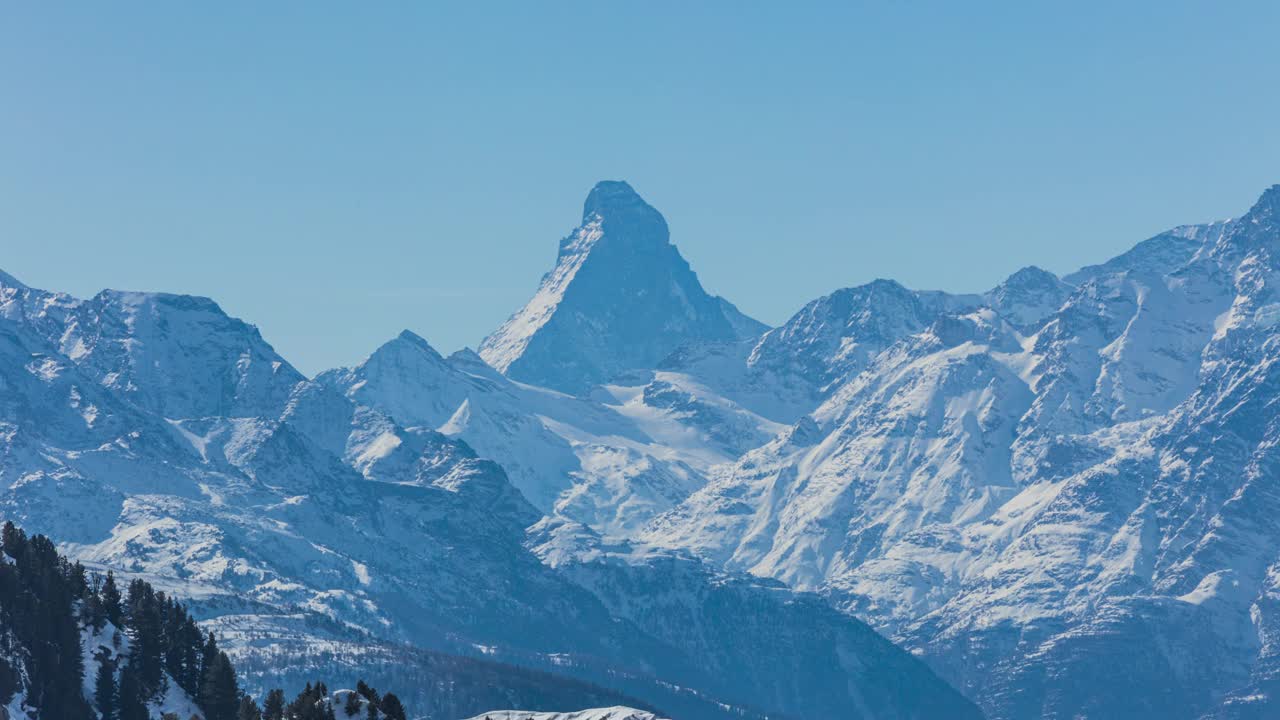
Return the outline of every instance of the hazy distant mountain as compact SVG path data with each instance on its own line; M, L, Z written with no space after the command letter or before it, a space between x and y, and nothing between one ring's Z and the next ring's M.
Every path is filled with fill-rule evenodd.
M777 328L766 329L705 292L671 243L662 217L624 183L600 183L534 300L473 351L444 356L412 332L391 339L360 364L304 379L247 324L227 317L208 299L107 291L88 301L32 289L0 274L0 510L86 561L140 575L185 596L257 676L299 678L314 667L427 667L426 650L483 656L606 686L678 717L977 717L977 711L931 672L925 661L995 718L1264 718L1280 713L1280 485L1280 404L1280 185L1237 220L1175 229L1063 278L1029 266L982 294L917 291L887 279L822 295ZM528 676L505 681L528 695Z
M389 681L414 676L453 687L482 672L511 691L453 697L447 707L472 707L480 697L535 698L527 668L539 669L613 688L591 696L606 700L621 692L680 717L840 716L977 717L977 710L915 658L814 598L803 600L772 585L723 572L679 553L586 552L588 531L552 564L528 547L526 531L544 514L508 481L504 468L435 428L473 437L513 458L549 439L557 416L568 416L644 464L657 445L621 407L514 384L468 353L444 359L413 335L395 338L359 367L306 380L246 323L228 317L209 299L108 291L88 301L36 290L7 279L0 288L0 515L59 540L66 552L92 566L138 576L188 601L207 627L217 628L227 650L260 682L347 671ZM564 485L607 480L629 499L646 496L639 474L612 475L607 448L584 454L604 459ZM447 662L418 648L486 658L523 666L507 672ZM650 615L619 600L643 592L663 599L664 615ZM579 463L575 438L558 440L568 462ZM564 698L570 685L549 681L543 698ZM663 510L697 487L692 484L664 501ZM653 419L656 426L677 428L676 420Z
M817 312L815 304L767 335L749 357L757 359L776 334L822 401L787 431L731 464L712 469L712 482L652 524L643 539L826 594L833 604L869 622L927 658L996 717L1265 717L1277 713L1276 599L1280 597L1280 489L1274 448L1280 436L1276 402L1280 309L1280 185L1238 220L1165 232L1115 259L1060 280L1039 269L1023 270L977 301L868 286L847 311Z
M581 392L626 370L651 367L682 344L692 341L731 340L759 335L766 327L740 313L731 303L708 294L670 239L666 220L625 182L601 182L587 195L581 225L561 242L556 265L543 279L533 298L480 345L480 355L490 364L514 379L572 393Z

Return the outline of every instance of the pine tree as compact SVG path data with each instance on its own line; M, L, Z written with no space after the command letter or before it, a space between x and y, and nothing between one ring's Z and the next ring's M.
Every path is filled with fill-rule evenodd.
M79 597L73 566L60 556L51 540L39 534L28 539L24 532L7 523L2 533L4 553L14 559L12 565L1 565L10 597L0 599L9 626L8 630L25 652L26 672L30 680L27 684L27 704L38 709L41 716L51 718L86 718L92 715L92 709L82 693L84 670L80 646L80 630L75 604Z
M121 605L122 597L116 584L113 573L109 569L101 591L101 598L103 609L106 619L112 623L118 628L122 627L123 610Z
M118 720L150 720L138 674L131 664L127 664L122 670L120 676L118 696Z
M406 720L406 713L404 708L398 697L393 692L387 692L383 697L380 707L384 715L390 720Z
M236 716L236 720L262 720L262 714L255 700L250 695L243 695L240 700L239 707Z
M104 654L100 658L95 683L95 703L102 720L115 720L117 709L117 687L115 677L115 663Z
M205 674L201 695L201 707L205 712L206 720L235 720L239 706L239 691L234 670L226 654L219 652L215 660L211 662Z
M0 546L6 555L15 559L21 556L25 547L26 541L25 533L21 530L15 527L11 521L6 521L0 534Z
M72 591L77 598L82 598L87 594L89 586L87 571L78 560L71 567L70 580L72 584Z
M356 686L356 692L368 700L374 700L376 693L363 679L358 679Z
M285 705L285 697L282 689L272 689L266 694L263 709L263 720L283 720Z
M130 666L135 668L144 700L149 700L163 691L164 676L162 635L163 631L160 607L162 598L158 597L151 586L143 580L135 579L130 583L126 601L127 612L125 618L131 640L130 657Z
M348 717L352 717L356 715L360 709L359 692L348 692L344 705L344 712Z
M93 629L95 633L101 631L105 625L106 618L101 596L102 582L101 576L95 573L91 577L82 603L81 610L82 621Z

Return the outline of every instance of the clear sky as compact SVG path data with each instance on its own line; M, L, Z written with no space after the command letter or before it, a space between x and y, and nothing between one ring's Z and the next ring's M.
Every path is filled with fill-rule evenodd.
M0 13L0 267L32 285L89 295L104 287L202 293L251 322L305 373L356 361L406 327L446 352L477 343L530 296L597 179L626 179L667 217L676 242L708 288L768 323L779 323L806 301L837 288L887 276L919 288L981 291L1027 263L1062 272L1101 260L1169 226L1238 215L1280 174L1280 2L980 3L531 2L509 3L148 3L9 3Z

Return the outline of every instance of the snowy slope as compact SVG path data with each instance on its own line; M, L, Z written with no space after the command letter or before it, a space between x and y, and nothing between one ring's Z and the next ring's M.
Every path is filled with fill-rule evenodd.
M36 290L0 274L0 509L96 566L121 568L189 598L243 657L301 674L321 648L333 657L383 657L395 643L476 654L611 685L680 718L748 715L954 717L973 712L926 668L847 616L859 617L921 657L995 717L1268 717L1280 711L1280 495L1275 486L1280 347L1280 185L1237 220L1177 228L1063 278L1031 266L982 295L916 291L885 279L822 296L770 331L705 292L671 243L664 220L624 183L601 183L534 299L474 352L443 356L412 332L390 340L359 365L304 379L247 324L227 317L209 299L107 291L88 301Z
M362 368L312 381L304 379L247 324L224 316L210 300L107 292L87 302L12 284L0 292L0 514L60 541L65 551L90 566L146 578L161 590L188 599L198 616L227 636L227 648L237 659L269 658L281 675L312 667L318 647L340 656L373 656L375 648L400 645L476 655L602 684L685 717L801 716L853 691L911 708L918 688L940 708L934 717L971 714L972 708L928 670L851 618L835 617L821 603L789 604L745 583L727 605L696 603L698 589L719 577L692 559L673 608L693 627L724 629L691 644L605 602L602 593L564 566L552 567L526 547L526 529L543 515L508 480L502 466L436 429L501 431L513 417L546 434L564 416L575 424L532 439L572 437L570 458L606 437L610 444L595 453L634 452L623 464L649 463L659 443L641 430L677 424L646 415L641 422L615 406L512 383L465 354L444 361L416 338L402 336ZM892 655L916 690L885 695L856 676L828 675L816 681L787 659L742 654L732 627L745 627L761 602L772 604L771 623L803 656L821 657L839 647L846 664ZM656 592L672 579L661 567L638 566L627 575ZM471 388L451 398L451 384L408 395L435 373ZM528 438L476 433L496 448ZM848 637L806 632L818 618ZM633 498L647 479L615 484ZM602 462L595 471L615 482L614 470ZM675 456L663 468L686 466Z
M764 441L782 428L680 375L669 373L635 373L618 380L628 384L600 387L589 397L577 397L509 380L468 350L444 359L421 338L407 332L379 347L361 365L322 373L315 382L406 427L435 429L447 436L463 440L480 455L496 461L523 495L542 513L560 515L610 534L631 534L658 513L665 512L705 483L705 471Z
M1180 229L1158 236L1111 262L1070 275L1074 288L1041 271L1022 271L982 298L981 309L950 308L927 325L902 302L876 320L889 341L858 358L855 375L842 370L836 337L861 346L864 328L800 318L802 348L835 360L813 364L814 384L835 380L822 403L784 434L728 465L712 469L710 484L649 526L644 539L823 593L838 607L867 620L928 658L995 717L1133 717L1264 716L1277 711L1274 600L1280 534L1273 457L1277 434L1273 371L1277 349L1280 187L1274 187L1239 221Z

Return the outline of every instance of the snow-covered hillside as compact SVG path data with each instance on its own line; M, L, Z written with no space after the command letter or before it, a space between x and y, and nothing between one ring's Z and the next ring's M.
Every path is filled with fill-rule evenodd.
M4 280L0 305L0 514L57 539L66 552L90 566L136 576L189 601L202 620L227 638L226 650L260 677L293 677L341 658L388 657L386 648L399 646L473 655L577 678L625 693L679 717L867 716L867 708L907 717L977 717L977 710L918 661L814 598L801 600L773 585L733 576L679 552L647 553L642 563L623 553L585 552L599 537L584 525L570 559L551 564L527 547L526 530L550 511L563 523L578 515L607 534L632 528L701 487L701 471L770 435L770 424L730 403L674 392L640 393L652 378L606 387L597 398L575 398L509 381L469 352L443 359L413 335L395 339L360 367L306 380L249 325L226 316L212 300L108 291L86 301ZM747 629L762 618L789 653L776 654ZM662 597L662 618L625 603L625 593ZM427 655L394 654L407 662L428 662ZM529 497L510 484L504 462ZM818 674L796 659L826 665ZM886 683L879 673L892 668L896 682ZM549 463L562 463L563 474L546 472ZM495 682L516 682L514 669Z
M710 472L712 482L650 525L642 538L659 546L691 549L704 557L825 594L834 605L866 620L927 658L996 717L1136 717L1263 716L1277 712L1274 610L1280 542L1274 450L1277 441L1276 388L1280 185L1237 221L1177 229L1146 241L1125 255L1060 280L1038 269L1023 270L978 300L855 288L866 299L826 319L809 308L759 343L753 358L777 336L790 344L822 402L777 438ZM926 300L941 311L921 315Z
M1267 717L1280 711L1280 491L1276 488L1280 351L1280 185L1237 220L1176 228L1063 278L1031 266L979 295L912 290L887 279L833 292L810 302L779 328L766 329L704 291L670 240L665 220L624 183L600 183L534 299L475 351L442 355L412 332L391 339L358 365L304 378L256 332L203 298L107 291L87 301L29 288L0 273L0 512L54 538L84 562L143 576L192 602L259 677L299 678L312 667L431 665L427 650L479 655L627 692L674 717L969 717L976 711L923 664L921 658L995 717ZM903 652L853 618L862 619L916 655Z

